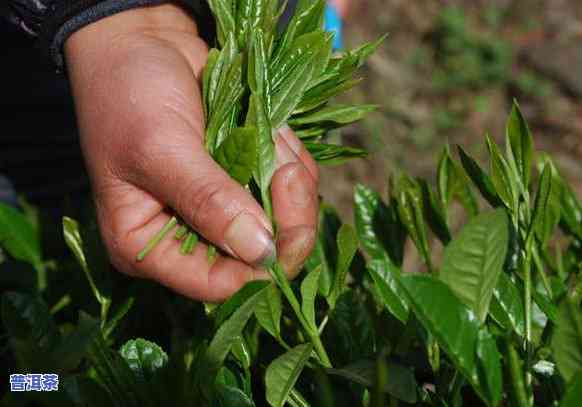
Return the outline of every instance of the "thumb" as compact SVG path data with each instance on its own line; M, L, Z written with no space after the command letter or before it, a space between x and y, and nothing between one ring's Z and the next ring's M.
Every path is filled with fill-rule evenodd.
M259 266L272 261L276 254L271 226L263 210L249 192L229 176L210 156L206 151L200 137L178 137L173 140L181 140L180 145L176 145L167 152L143 152L138 156L147 157L156 157L165 156L165 159L152 160L152 164L135 166L145 171L142 178L144 189L177 212L179 216L205 238L232 256L252 265ZM164 149L169 144L165 143L156 148Z

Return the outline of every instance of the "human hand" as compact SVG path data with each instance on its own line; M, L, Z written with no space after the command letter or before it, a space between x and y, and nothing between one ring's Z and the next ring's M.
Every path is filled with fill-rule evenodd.
M207 47L197 34L196 25L189 15L177 5L165 5L131 10L103 19L76 32L65 44L65 54L75 102L83 152L91 180L101 232L113 264L119 270L134 276L152 279L182 294L199 300L219 301L233 294L249 280L268 278L268 273L260 268L260 264L273 258L275 250L270 222L251 194L228 176L212 159L204 148L204 119L199 81L207 56ZM290 277L294 276L314 246L318 213L317 183L318 171L312 158L289 128L282 128L276 141L278 167L271 185L274 215L277 226L277 258ZM169 220L168 207L173 209L201 235L224 252L210 265L207 260L205 244L199 244L192 255L184 256L179 253L177 241L168 235L142 262L136 262L136 255Z

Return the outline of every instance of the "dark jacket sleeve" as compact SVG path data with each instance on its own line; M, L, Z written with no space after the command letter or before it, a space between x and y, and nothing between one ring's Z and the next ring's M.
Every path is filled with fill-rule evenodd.
M8 5L2 11L9 20L18 26L25 32L38 38L39 45L45 50L59 68L63 66L62 47L67 38L80 28L113 14L133 8L156 5L168 2L168 0L8 0ZM212 37L213 27L212 20L205 0L183 0L177 1L190 10L193 15L197 20L201 32L208 40Z

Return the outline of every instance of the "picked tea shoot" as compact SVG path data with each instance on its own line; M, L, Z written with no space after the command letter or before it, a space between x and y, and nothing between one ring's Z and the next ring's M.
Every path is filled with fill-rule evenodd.
M202 84L206 129L205 147L209 153L233 179L250 190L262 205L267 215L272 219L270 186L275 167L275 146L273 138L281 126L287 122L317 161L322 164L335 165L351 158L366 156L365 151L325 142L327 133L361 119L377 107L372 105L331 105L330 100L357 84L356 72L384 38L339 55L332 55L333 34L323 31L325 0L300 0L288 24L282 31L278 31L279 21L286 5L276 0L208 0L216 22L217 34L215 48L210 50ZM175 237L182 242L179 250L183 254L190 254L199 239L195 232L174 217L156 234L137 257L140 262L171 231L180 223ZM210 245L209 258L213 258L215 249Z

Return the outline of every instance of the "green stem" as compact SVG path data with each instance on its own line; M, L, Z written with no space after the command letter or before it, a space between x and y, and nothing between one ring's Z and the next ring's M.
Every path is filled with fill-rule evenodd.
M178 221L175 216L170 219L164 227L148 242L146 246L137 256L137 261L142 261L149 252L151 252L176 225Z
M291 306L295 314L314 347L314 349L323 365L327 368L331 368L332 365L319 336L317 326L313 327L309 323L304 316L302 312L301 307L282 269L278 264L274 264L269 270L273 278Z
M525 339L524 348L526 356L525 373L526 384L527 388L530 388L532 380L531 374L529 372L529 368L532 358L529 344L531 343L532 335L532 292L531 269L531 251L526 248L526 253L523 255L521 265L524 281L524 300L525 322Z
M526 387L524 381L524 376L520 364L520 359L518 353L508 340L505 342L507 361L506 369L511 387L511 393L514 403L518 407L529 407L530 403L528 399Z

